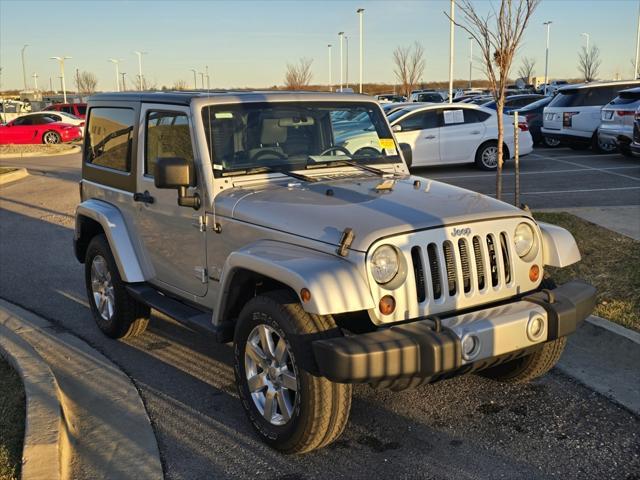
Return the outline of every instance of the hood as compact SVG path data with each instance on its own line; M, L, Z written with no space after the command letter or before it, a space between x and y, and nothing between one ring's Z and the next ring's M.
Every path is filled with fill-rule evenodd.
M384 180L378 177L373 178L325 181L315 183L291 181L273 181L248 187L230 189L216 196L216 213L242 221L331 244L338 245L344 228L352 228L355 236L351 249L365 252L373 242L382 237L450 224L463 223L508 216L522 216L525 212L510 205L478 193L421 177L405 176L394 180L391 190L377 190L376 186Z

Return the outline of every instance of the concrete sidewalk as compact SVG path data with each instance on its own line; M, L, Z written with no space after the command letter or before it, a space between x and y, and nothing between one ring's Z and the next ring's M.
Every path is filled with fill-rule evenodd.
M538 211L548 211L565 212L570 213L590 222L634 239L640 241L640 205L630 205L626 206L600 207L581 207L569 208L547 209L541 209Z
M58 395L62 409L62 422L60 430L60 468L62 479L162 479L163 475L157 442L143 403L135 387L127 376L107 358L80 339L34 314L0 299L0 324L31 345L50 367L58 387Z

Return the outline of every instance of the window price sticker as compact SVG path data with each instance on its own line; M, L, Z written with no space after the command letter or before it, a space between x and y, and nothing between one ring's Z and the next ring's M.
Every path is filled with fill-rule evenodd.
M385 150L386 154L389 155L394 155L396 154L395 143L393 139L379 139L380 147Z

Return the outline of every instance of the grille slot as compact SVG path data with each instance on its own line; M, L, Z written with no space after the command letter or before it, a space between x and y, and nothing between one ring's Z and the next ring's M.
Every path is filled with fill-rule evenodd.
M485 288L485 280L486 276L482 254L480 240L480 236L473 236L473 247L476 267L478 278L478 288L481 290Z
M416 246L411 249L411 253L414 273L416 286L417 295L417 299L419 303L425 302L426 298L426 282L424 268L423 269L422 249Z
M471 275L470 271L469 258L466 240L460 239L458 242L458 247L460 256L461 270L462 268L463 289L466 294L471 291Z
M501 249L504 267L504 274L506 283L511 283L511 264L509 254L507 234L503 231L500 235Z
M436 246L434 243L430 243L427 247L428 258L429 262L429 266L433 288L433 295L434 299L438 299L442 297L442 288L440 271L438 259L438 254Z
M446 270L448 286L448 291L450 296L454 296L457 290L456 279L455 263L453 253L453 249L451 243L447 241L443 245L443 250L445 258Z
M494 287L498 285L498 261L496 253L496 248L494 239L492 235L487 235L486 240L488 252L489 260L489 272L491 279L491 283Z

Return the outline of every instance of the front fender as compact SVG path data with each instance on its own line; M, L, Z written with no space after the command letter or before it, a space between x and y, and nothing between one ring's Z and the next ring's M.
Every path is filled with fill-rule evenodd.
M83 217L91 219L100 224L106 236L122 280L130 283L147 281L138 260L122 214L116 207L106 202L94 199L83 201L76 209L75 236L76 243L81 239Z
M214 318L219 318L224 309L223 303L231 288L235 271L243 269L271 278L288 286L295 291L299 299L301 288L307 288L311 293L311 299L301 303L306 312L319 315L325 315L364 310L375 308L367 283L354 265L343 259L336 256L293 245L267 240L263 240L232 253L226 260L221 278L222 295L219 296Z
M545 265L556 267L565 267L575 263L581 260L581 255L579 249L573 236L569 231L561 227L539 221L538 225L541 229L543 244L543 261Z

